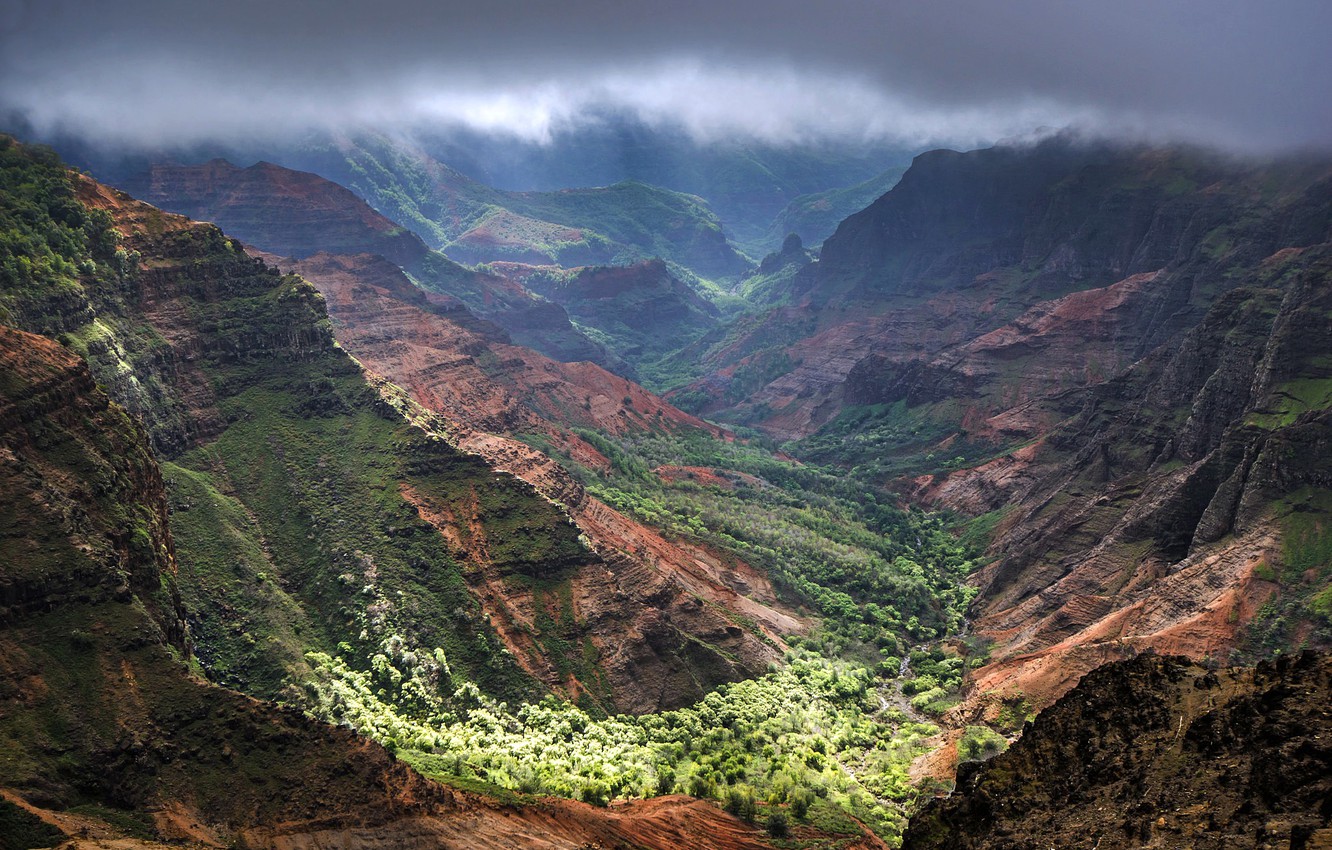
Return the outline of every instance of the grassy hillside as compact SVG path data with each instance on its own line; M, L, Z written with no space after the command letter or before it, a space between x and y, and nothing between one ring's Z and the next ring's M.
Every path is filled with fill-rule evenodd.
M896 166L855 185L827 190L795 198L776 216L760 244L767 251L775 250L787 235L795 233L808 245L817 246L834 233L840 223L849 216L865 208L894 187L908 168L904 166Z
M421 150L381 136L368 135L345 140L308 153L312 168L353 189L391 219L412 228L432 246L467 262L516 261L577 265L629 262L657 257L675 262L708 279L739 274L748 264L727 241L720 221L701 198L629 180L603 187L542 192L508 192L488 187L431 158Z
M308 674L305 651L338 652L351 664L365 669L385 649L445 654L459 677L501 697L532 695L534 688L484 622L463 577L462 551L451 549L403 494L409 490L451 507L490 540L488 558L506 572L542 575L591 557L568 522L553 506L514 479L499 478L481 461L457 452L440 436L409 425L333 342L320 297L309 284L252 260L214 228L159 212L84 180L73 183L55 160L9 143L3 150L11 187L5 203L48 250L28 258L29 239L8 241L19 277L7 277L2 299L11 322L52 334L87 359L99 381L146 421L149 437L166 464L182 592L206 668L219 681L263 696L278 697L287 684Z
M253 260L215 228L166 214L64 170L53 156L6 141L0 151L6 220L4 318L53 335L86 362L109 394L142 411L143 438L163 460L155 522L110 538L127 552L157 552L160 571L142 575L132 597L182 653L193 646L196 668L218 682L352 725L436 776L493 789L566 794L602 804L610 798L684 791L715 798L748 818L765 811L817 825L844 824L849 811L894 836L914 795L905 767L935 729L882 699L912 648L955 630L968 597L956 588L969 560L935 522L859 499L856 485L716 438L583 437L611 462L605 471L568 462L592 492L675 536L769 570L787 596L825 622L781 672L709 695L700 706L641 718L605 717L605 702L578 707L546 699L497 637L468 588L469 572L481 566L502 581L538 588L546 611L537 635L587 684L596 685L596 658L561 618L573 603L567 571L592 559L564 515L527 486L458 451L427 415L402 416L403 399L390 387L371 384L332 339L320 296L305 282ZM71 609L42 624L55 643L33 642L26 665L71 671L52 693L78 693L89 724L116 724L114 685L80 678L87 650L102 658L141 615L115 603L94 613ZM135 671L166 702L163 740L177 747L190 723L203 747L228 737L197 712L201 698L158 664L171 653L156 639ZM916 658L921 710L942 711L970 650L939 647ZM260 748L242 770L270 795L269 815L282 813L281 789L307 762L264 767L289 750ZM727 470L741 486L698 486L665 467ZM56 710L38 740L53 748L84 723ZM163 772L182 788L214 779L174 767ZM138 808L152 798L146 786L126 787L119 803ZM713 651L700 641L677 661L704 667ZM38 783L53 767L44 757L31 761L25 782ZM67 481L99 477L73 455ZM176 765L215 763L187 748ZM114 623L86 638L75 623ZM168 557L174 547L175 580L161 581ZM80 755L68 770L99 776Z

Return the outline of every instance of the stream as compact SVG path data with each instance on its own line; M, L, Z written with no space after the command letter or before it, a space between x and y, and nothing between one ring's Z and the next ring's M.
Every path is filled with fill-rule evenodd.
M933 721L922 714L912 706L910 700L902 691L902 684L911 677L910 652L927 649L928 644L920 644L907 651L901 660L897 677L893 680L879 687L876 693L882 712L894 707L905 715L910 722L921 724L928 723L933 725Z

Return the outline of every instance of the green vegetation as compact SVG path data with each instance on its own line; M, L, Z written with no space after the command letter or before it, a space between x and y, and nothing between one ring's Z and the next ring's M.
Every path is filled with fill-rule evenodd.
M948 531L943 518L901 510L889 501L880 502L873 488L851 476L782 460L753 443L728 442L700 434L669 436L643 434L614 438L584 430L578 433L612 461L610 474L589 470L566 458L566 463L598 498L667 532L719 547L766 571L779 591L813 607L825 621L819 644L836 656L852 648L863 658L902 654L908 644L940 638L956 631L973 591L960 583L973 566L966 551ZM701 485L687 479L669 480L653 470L665 465L703 468L719 474L730 486Z
M444 546L439 533L402 494L408 491L440 510L473 516L484 533L490 561L519 578L555 576L567 564L587 557L573 526L552 506L511 478L498 478L482 463L384 413L373 390L356 373L328 379L327 364L296 365L224 401L222 413L235 423L214 442L178 457L173 499L190 501L191 510L175 512L179 557L186 594L214 606L239 605L246 615L201 620L201 628L223 629L206 650L242 676L228 682L272 694L264 685L281 680L247 672L251 664L268 665L307 649L355 648L346 656L364 670L382 653L446 652L454 670L489 694L517 697L533 694L533 685L522 675L487 624L458 564ZM222 497L222 481L235 498Z
M1269 430L1273 430L1293 424L1299 415L1308 411L1325 410L1332 406L1332 378L1321 378L1307 377L1290 381L1273 388L1270 395L1274 402L1268 409L1250 414L1247 422Z
M21 323L51 333L63 330L61 306L80 300L81 278L94 279L98 285L119 289L124 271L137 260L118 248L118 236L110 226L112 218L104 212L87 210L76 198L65 168L53 151L40 146L20 146L10 136L0 135L0 322L13 325Z
M792 301L792 286L799 272L808 265L808 261L793 260L767 272L761 269L743 279L738 288L738 292L747 305L763 305L767 307L785 306Z
M818 246L833 233L844 219L868 206L895 186L907 169L905 166L896 166L853 186L828 190L795 198L779 214L766 234L765 245L775 247L789 233L797 233L809 246Z
M1006 738L986 726L967 726L958 744L959 761L972 761L983 760L1002 752L1009 746Z
M554 794L603 805L613 799L679 792L712 798L759 823L776 813L796 823L825 808L853 814L892 840L916 794L905 769L936 730L907 711L937 716L953 705L970 652L928 643L956 631L971 593L958 585L972 563L941 519L908 512L878 501L856 482L820 469L782 460L757 445L724 441L701 435L610 437L586 430L578 433L612 461L605 475L563 459L593 494L673 535L701 542L766 569L783 595L812 607L823 619L823 627L808 639L796 639L786 666L758 679L722 687L692 707L653 715L610 717L550 698L534 703L501 703L452 670L449 650L381 651L368 670L355 666L356 653L310 653L315 675L302 702L317 704L320 715L378 739L422 772L473 787L523 795ZM705 469L725 484L707 486L653 471L664 464ZM561 584L532 586L556 600L542 633L563 634L553 612L564 611ZM911 708L898 709L896 678L905 656L912 677L900 684ZM580 655L571 633L565 657ZM548 442L533 436L532 442L548 451Z
M7 800L0 799L0 845L7 850L35 850L41 848L54 847L67 839L63 833L34 815Z
M969 437L966 431L959 428L963 411L960 403L953 400L909 406L904 398L891 403L846 406L835 419L816 433L794 444L790 449L800 457L824 463L846 465L869 480L878 481L976 465L986 459L1013 450L1017 446L999 446ZM937 445L954 434L946 449L938 450Z
M619 716L598 720L577 707L551 699L514 707L490 700L466 682L449 698L435 701L408 715L388 700L382 682L399 674L402 688L415 688L415 672L389 662L386 677L357 672L330 656L312 655L318 676L308 687L322 715L394 746L398 756L426 774L452 782L461 779L524 794L556 794L603 806L612 799L683 792L720 801L741 817L755 818L759 799L803 822L816 798L853 813L888 838L896 837L904 824L903 809L916 795L905 771L913 758L926 750L925 739L937 731L878 703L872 674L863 667L798 650L782 669L760 678L720 688L690 708L639 717Z
M1268 658L1288 650L1297 639L1304 645L1326 645L1332 642L1332 490L1305 488L1286 497L1278 505L1282 535L1282 554L1278 565L1259 564L1254 576L1278 584L1277 590L1257 612L1247 628L1235 660Z

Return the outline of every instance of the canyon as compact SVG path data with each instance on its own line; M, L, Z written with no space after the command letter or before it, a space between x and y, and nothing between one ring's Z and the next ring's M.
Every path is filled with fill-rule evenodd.
M1018 847L1078 834L1088 846L1230 846L1244 835L1295 848L1327 840L1327 660L1332 638L1330 598L1332 165L1314 156L1257 164L1186 148L1111 146L1058 136L1035 144L921 154L910 168L808 203L815 212L874 189L878 196L813 249L793 235L759 264L748 264L702 200L632 183L565 194L488 188L425 153L361 141L299 163L381 163L373 185L275 165L157 163L130 182L154 207L6 139L10 191L53 248L7 271L0 306L5 480L3 605L8 805L74 839L265 846L771 846L782 826L805 846ZM768 773L702 757L599 791L593 775L572 800L545 795L513 764L455 765L416 730L470 716L502 728L556 704L577 708L568 737L636 721L645 736L694 710L714 719L719 744L752 751ZM757 738L732 702L789 664L841 697L848 725L795 742ZM819 798L807 821L778 759L790 747ZM624 203L674 215L667 232L640 216L606 227ZM1077 780L1069 792L1050 787L1049 764ZM136 813L137 835L104 809Z

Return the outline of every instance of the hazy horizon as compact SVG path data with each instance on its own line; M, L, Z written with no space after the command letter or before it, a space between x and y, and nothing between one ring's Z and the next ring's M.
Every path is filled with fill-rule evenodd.
M783 145L823 142L967 147L1068 127L1099 137L1199 143L1243 153L1332 148L1332 89L1324 42L1332 27L1332 5L1314 2L1136 2L1091 6L1043 0L998 4L975 0L922 4L752 2L671 4L582 0L553 7L509 0L480 7L400 0L372 4L329 2L182 4L165 0L138 0L107 6L61 0L0 0L0 113L21 118L43 134L64 133L128 147L281 138L304 132L372 127L394 133L453 126L540 143L612 110L654 126L678 128L702 143L737 140Z

